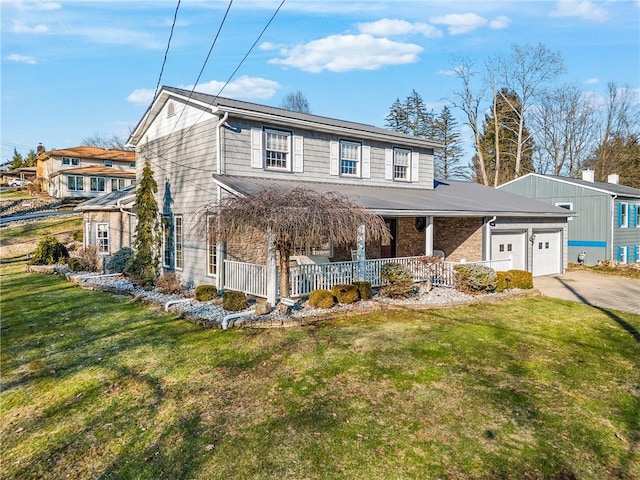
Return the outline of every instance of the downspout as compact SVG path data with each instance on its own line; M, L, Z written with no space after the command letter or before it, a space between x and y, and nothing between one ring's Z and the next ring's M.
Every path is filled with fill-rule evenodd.
M489 221L485 223L485 237L484 252L484 256L483 260L491 260L491 238L490 231L491 224L495 222L498 217L494 215Z
M229 116L229 112L225 112L223 116L219 121L216 126L216 158L217 164L216 171L217 175L222 173L221 158L222 153L221 142L221 129L227 120Z
M616 216L615 201L618 195L614 193L611 203L611 237L610 252L610 256L609 261L615 261L614 250L614 234L615 222Z
M224 265L225 256L222 252L225 251L223 243L216 241L216 262L218 263L216 266L216 287L221 290L224 289L224 274L225 276ZM221 119L217 122L216 129L216 174L222 174L222 160L221 129L226 122L229 116L229 112L225 112ZM222 192L220 185L217 185L216 190L216 202L220 202Z
M235 320L235 319L243 317L252 315L255 313L255 309L252 309L252 310L241 312L230 314L223 317L222 324L221 323L222 329L226 330L228 328L230 319L231 320Z

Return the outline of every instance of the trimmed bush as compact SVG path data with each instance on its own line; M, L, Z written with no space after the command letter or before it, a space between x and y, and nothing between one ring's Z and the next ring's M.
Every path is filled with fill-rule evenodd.
M336 299L340 304L350 304L359 301L359 291L357 286L352 284L342 284L340 285L336 285L332 288L331 293Z
M361 300L366 300L372 298L372 290L371 283L366 281L361 281L357 282L353 282L353 286L354 285L358 288L359 296Z
M497 274L496 292L502 292L512 287L511 286L511 278L507 271L500 271L496 272L496 276Z
M460 264L454 266L454 273L456 288L464 293L473 294L492 292L496 290L497 284L497 274L493 269L484 266L472 264Z
M222 305L223 309L230 311L239 311L243 310L247 308L247 299L246 295L242 292L228 290L223 293L223 301Z
M127 265L131 260L133 256L133 250L128 247L123 247L110 257L105 266L107 271L113 273L123 273Z
M67 248L54 237L50 236L45 236L39 243L33 255L30 263L37 265L50 265L66 263L69 258L69 254Z
M399 263L394 262L390 262L384 264L381 268L380 273L382 282L386 284L411 284L413 281L413 277L408 268Z
M156 287L164 294L169 295L178 293L181 289L182 283L182 279L174 272L166 272L159 276L156 282Z
M75 257L71 257L68 262L68 267L71 271L78 272L83 271L82 263L79 258Z
M533 289L533 280L532 273L527 271L521 270L510 270L506 273L508 273L511 280L510 284L508 288Z
M331 308L335 305L336 301L332 293L327 290L319 289L311 292L308 302L311 307L316 308L320 308L324 309Z
M195 301L205 302L210 301L219 297L218 290L216 286L207 284L203 284L197 286L195 290L194 297Z

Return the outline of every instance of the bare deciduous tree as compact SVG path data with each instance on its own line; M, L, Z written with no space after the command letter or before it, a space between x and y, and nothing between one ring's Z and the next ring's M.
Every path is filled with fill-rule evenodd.
M82 144L88 146L97 147L106 149L127 150L126 141L117 135L113 135L113 136L109 138L102 136L98 133L94 133L92 136L82 139Z
M291 111L302 113L311 113L311 112L308 100L302 92L298 90L298 91L291 93L287 94L283 99L281 103L281 108Z
M289 282L290 274L289 260L296 246L319 245L328 241L336 245L351 245L356 242L358 229L361 224L365 224L367 240L377 240L390 235L381 217L352 202L345 196L335 193L320 193L304 188L299 187L292 190L268 189L251 196L229 196L222 199L214 208L218 218L217 225L219 240L228 241L253 233L263 234L270 229L278 258L280 274L280 295L285 298L290 292Z

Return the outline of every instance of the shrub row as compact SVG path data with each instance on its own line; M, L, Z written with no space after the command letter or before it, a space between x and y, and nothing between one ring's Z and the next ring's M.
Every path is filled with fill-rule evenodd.
M524 270L510 270L505 272L497 272L497 282L496 291L499 292L509 289L517 288L522 289L533 289L533 280L532 273Z
M372 290L370 282L355 282L351 284L343 284L334 286L331 291L322 289L314 290L310 295L308 302L311 307L324 309L333 307L336 303L345 304L350 304L360 300L365 300L371 298L372 294Z

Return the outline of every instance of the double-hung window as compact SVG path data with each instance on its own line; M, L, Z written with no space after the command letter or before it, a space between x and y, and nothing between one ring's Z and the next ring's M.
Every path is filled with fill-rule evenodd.
M90 190L93 192L104 192L105 190L105 178L103 177L90 177Z
M109 225L106 223L98 223L96 226L96 232L97 230L96 239L97 239L96 246L99 254L109 254Z
M124 189L125 187L125 179L121 178L112 178L111 181L111 191L115 191Z
M174 219L175 223L174 227L175 243L175 268L181 270L183 269L183 220L182 216L176 216Z
M265 132L265 164L266 168L270 169L291 170L290 157L290 132L266 129Z
M68 190L71 191L82 191L84 190L83 183L83 178L84 177L80 176L69 175L68 177L67 175L67 180Z
M627 203L620 203L619 206L619 227L623 228L627 228L629 225L629 204Z
M69 165L78 166L79 164L79 160L78 158L62 157L61 161L62 165Z
M163 215L162 220L162 245L163 249L162 262L163 267L167 268L171 268L172 241L172 232L171 217L167 215Z
M340 174L347 176L360 176L361 145L359 143L347 141L340 141Z
M215 216L208 216L207 219L207 275L210 276L216 275L217 249L216 241L215 220Z
M395 148L393 151L393 179L403 181L410 181L411 161L411 150L407 149Z

